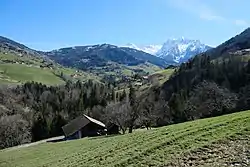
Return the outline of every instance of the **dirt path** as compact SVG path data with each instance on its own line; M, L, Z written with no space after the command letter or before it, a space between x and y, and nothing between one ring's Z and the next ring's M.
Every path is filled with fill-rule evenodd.
M35 142L31 143L29 143L17 146L12 147L5 149L5 151L9 151L22 148L27 147L28 147L44 143L55 140L59 140L64 138L64 136L60 136L56 137L50 138Z

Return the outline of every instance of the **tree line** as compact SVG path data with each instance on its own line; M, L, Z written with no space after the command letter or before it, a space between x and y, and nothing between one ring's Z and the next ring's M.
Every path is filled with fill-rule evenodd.
M240 56L232 56L228 54L221 58L211 60L209 55L204 54L191 59L186 63L181 64L171 77L162 85L153 85L147 89L142 91L135 88L131 85L125 90L119 92L115 90L112 84L105 84L90 80L84 83L79 81L75 83L68 81L64 86L47 86L40 83L30 82L24 84L16 87L2 88L0 90L0 148L8 147L28 142L35 141L64 134L63 133L61 127L71 120L83 114L85 114L102 121L107 125L112 124L118 125L123 133L127 132L132 133L133 129L143 127L147 128L163 126L201 118L211 117L244 110L250 109L250 61L247 61Z
M11 88L3 87L0 91L0 103L2 107L0 110L0 120L1 118L0 127L0 148L21 144L25 142L35 141L63 134L61 127L71 120L84 113L85 114L91 115L90 110L95 106L106 106L108 101L111 101L112 97L112 90L103 84L90 81L83 83L79 82L73 83L69 81L63 86L47 86L40 83L29 82L19 86ZM22 136L21 139L14 136ZM13 136L13 140L7 139Z
M156 88L156 90L151 90L151 96L153 95L163 100L162 104L166 104L166 108L163 109L168 113L169 119L165 121L165 124L177 123L206 117L217 116L230 113L250 109L249 100L250 72L250 61L247 61L243 56L239 55L224 54L222 57L215 59L211 59L205 52L202 55L196 56L185 63L181 64L179 68L174 73L161 87Z
M2 87L0 90L0 128L0 148L3 148L40 140L64 134L61 127L73 119L84 114L88 115L102 121L107 125L115 123L125 132L128 128L131 133L138 116L135 107L139 104L136 99L136 92L133 87L130 87L129 91L116 92L113 86L109 84L105 84L92 80L83 83L79 81L74 83L68 80L64 86L47 86L40 83L32 82L28 82L22 85L15 87Z

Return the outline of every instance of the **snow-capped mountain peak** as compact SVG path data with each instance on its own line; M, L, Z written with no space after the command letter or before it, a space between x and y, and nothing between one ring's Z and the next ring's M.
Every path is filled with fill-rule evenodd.
M170 39L165 42L162 47L155 55L166 60L171 63L181 63L186 61L191 58L191 57L203 52L211 48L210 46L203 44L198 40L193 40L182 37L183 38L174 39Z
M131 48L145 52L156 56L166 60L168 63L173 64L178 64L186 61L192 57L203 52L208 51L206 50L213 48L209 46L202 43L198 40L194 40L183 37L179 38L175 38L166 40L166 42L162 45L149 45L141 46L133 44L132 42L120 47L126 47Z

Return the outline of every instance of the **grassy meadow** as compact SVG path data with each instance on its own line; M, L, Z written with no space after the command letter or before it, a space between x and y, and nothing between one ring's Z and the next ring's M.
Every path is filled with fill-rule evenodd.
M215 155L212 161L209 160L214 152L213 149L215 144L236 141L238 144L238 139L246 139L240 141L244 141L246 146L249 146L250 128L250 111L241 112L212 118L204 119L152 129L150 130L138 130L131 134L113 136L88 138L72 141L68 141L56 143L46 143L34 146L23 148L9 150L7 149L0 151L0 167L74 167L85 166L87 167L96 166L100 167L117 166L183 166L188 163L194 166L222 166L226 163L234 162L233 153L228 156L230 159L225 162ZM235 153L235 158L240 155L241 151ZM245 156L250 159L250 154ZM190 155L196 153L196 157ZM184 158L191 157L187 159Z
M29 81L34 81L39 82L50 85L61 84L65 82L60 78L56 76L53 74L53 70L46 68L47 69L43 69L36 67L29 66L21 64L11 64L5 63L7 64L0 64L0 83L23 83Z
M167 81L171 75L172 75L175 70L176 69L163 69L165 70L161 70L156 72L149 76L150 79L152 80L157 79L159 82L161 84Z
M98 77L86 72L80 71L76 69L64 67L61 66L56 64L53 65L53 69L51 68L41 68L40 65L44 65L44 60L41 58L35 56L25 55L21 56L17 54L6 52L0 52L0 84L6 84L10 85L17 84L21 84L30 81L40 82L47 85L58 85L63 84L66 82L59 76L62 72L68 79L75 80L79 80L84 81L90 79L99 79Z

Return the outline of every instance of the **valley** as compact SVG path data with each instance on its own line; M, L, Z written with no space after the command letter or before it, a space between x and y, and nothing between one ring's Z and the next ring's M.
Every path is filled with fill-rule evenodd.
M85 81L89 79L94 79L103 82L117 83L123 85L124 82L142 82L133 78L136 74L142 77L150 76L162 70L172 64L178 65L179 60L171 60L171 57L180 56L185 59L181 61L186 61L193 56L206 50L209 48L196 40L183 39L185 38L169 40L162 46L161 45L145 47L145 49L141 49L135 45L131 44L119 47L114 45L106 44L83 46L78 46L58 49L47 52L37 51L29 48L23 45L2 36L0 41L1 47L1 52L0 59L2 63L1 71L1 82L7 84L14 84L23 83L29 81L33 81L51 85L59 85L64 83L68 80L76 81L78 80ZM201 49L192 49L196 52L184 53L190 51L176 51L183 46L187 48L194 47ZM150 48L154 50L154 53L148 52L146 48ZM33 76L31 75L38 72L39 76ZM18 75L21 70L24 74ZM155 55L157 51L160 55ZM182 55L184 54L188 54L188 56Z
M1 24L0 29L0 167L152 167L250 167L250 16L246 14L249 9L250 1L230 1L176 0L150 0L68 1L64 0L58 1L0 1Z
M98 80L102 82L120 83L125 82L132 82L135 74L142 76L146 76L154 73L162 69L168 65L162 60L149 54L139 51L126 48L120 48L110 45L105 45L87 46L71 48L65 48L49 52L44 52L32 50L25 46L17 43L7 38L1 37L5 40L1 44L0 60L1 62L1 83L10 84L21 84L30 81L39 82L50 85L57 85L64 84L67 80L74 81L86 81L90 79ZM63 60L69 56L71 60Z
M0 166L90 166L147 166L184 166L188 164L192 166L219 166L236 164L249 165L249 159L248 152L240 150L249 147L249 124L250 60L249 41L250 28L246 30L215 48L209 48L205 45L201 47L203 50L191 55L184 55L178 50L174 49L179 56L172 55L171 61L133 48L115 46L108 44L68 47L46 52L34 50L7 38L0 37L0 147ZM110 125L118 127L117 135L104 135L98 132L99 137L87 137L83 139L53 143L38 142L66 134L61 128L82 115L86 115L101 122L106 129ZM7 148L34 142L41 143L36 145L11 149ZM186 44L189 49L194 48L193 44ZM61 140L69 140L63 136ZM174 48L178 48L174 41ZM229 153L233 158L228 158ZM241 145L236 144L241 141ZM185 43L184 39L180 40Z

